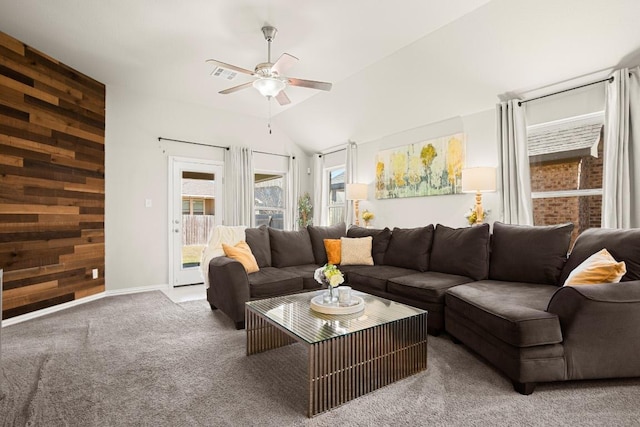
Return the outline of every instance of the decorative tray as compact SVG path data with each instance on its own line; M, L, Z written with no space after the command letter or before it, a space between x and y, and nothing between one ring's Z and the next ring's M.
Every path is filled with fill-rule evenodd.
M310 306L313 311L326 314L335 314L335 315L356 313L364 309L365 304L363 298L353 295L351 296L351 300L349 304L343 303L339 303L338 301L332 302L324 302L324 295L317 295L311 299Z

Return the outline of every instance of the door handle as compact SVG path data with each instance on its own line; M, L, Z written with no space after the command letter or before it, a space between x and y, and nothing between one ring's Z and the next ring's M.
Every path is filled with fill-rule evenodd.
M174 230L175 233L179 233L181 231L177 228L175 229Z

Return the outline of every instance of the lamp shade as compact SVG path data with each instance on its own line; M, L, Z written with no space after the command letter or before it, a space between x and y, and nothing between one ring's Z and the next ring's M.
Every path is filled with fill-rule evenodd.
M280 91L284 89L286 85L284 82L276 78L270 77L265 77L257 79L253 83L253 87L257 89L263 96L268 97L274 97L280 93Z
M487 192L496 191L496 168L492 167L474 167L472 168L466 168L462 170L462 192Z
M347 183L345 191L347 200L366 200L368 191L367 184L357 183Z

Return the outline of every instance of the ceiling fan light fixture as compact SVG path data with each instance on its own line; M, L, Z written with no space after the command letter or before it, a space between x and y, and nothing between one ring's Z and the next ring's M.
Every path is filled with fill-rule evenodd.
M253 87L257 89L263 96L268 97L274 97L280 93L284 89L286 85L282 80L272 77L265 77L257 79L253 83Z

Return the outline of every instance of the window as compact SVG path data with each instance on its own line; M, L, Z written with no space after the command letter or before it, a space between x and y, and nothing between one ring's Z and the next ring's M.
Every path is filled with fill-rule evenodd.
M213 200L209 200L192 198L183 198L182 203L182 211L183 215L212 215L214 211L208 209L205 213L205 202L207 202L207 206L213 206Z
M327 195L326 204L327 219L326 223L329 225L337 224L345 220L345 210L346 206L345 199L345 166L340 166L338 167L326 170L326 175L327 179L325 180L327 187L325 192L323 193Z
M273 228L280 229L284 229L285 201L284 174L255 174L254 195L255 221L255 225L258 226L265 224Z
M601 115L591 115L586 118L576 118L559 122L530 126L528 130L528 150L529 154L534 221L534 225L547 225L571 222L575 225L572 237L572 243L586 228L601 227L602 203L603 140L603 124Z

